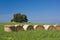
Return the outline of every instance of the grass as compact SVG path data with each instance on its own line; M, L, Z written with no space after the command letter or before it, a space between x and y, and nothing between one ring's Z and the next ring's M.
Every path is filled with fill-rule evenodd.
M23 31L11 32L5 32L4 29L3 29L5 24L17 24L15 23L0 23L0 40L60 40L60 31L55 30L57 31L49 30L50 31L43 30L35 31L37 30L32 31L34 30ZM23 22L22 24L24 24Z

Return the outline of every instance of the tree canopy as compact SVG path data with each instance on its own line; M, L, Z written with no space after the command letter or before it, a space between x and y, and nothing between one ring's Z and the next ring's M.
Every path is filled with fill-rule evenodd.
M13 22L28 22L27 16L25 14L17 13L13 15L13 20L12 18L11 22L15 21Z

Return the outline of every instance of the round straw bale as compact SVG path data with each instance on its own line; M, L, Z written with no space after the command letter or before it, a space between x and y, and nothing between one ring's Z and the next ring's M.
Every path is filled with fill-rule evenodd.
M17 25L16 29L17 27L17 30L24 30L22 25Z
M7 26L4 26L4 31L9 32L13 31Z
M38 25L34 25L33 29L34 27L34 31Z
M39 25L34 29L37 30L44 30L44 29L43 25Z
M30 25L26 24L23 26L24 31L25 30L26 31L28 26Z
M17 31L17 28L14 26L10 26L9 28L13 31Z
M48 29L50 25L43 25L46 31Z
M4 25L4 31L8 32L15 31L16 30L14 26L12 25Z
M27 28L27 30L34 30L33 26L31 25L30 24Z
M56 25L56 30L60 30L60 25Z
M28 30L33 30L34 29L32 25L25 24L23 27L25 31Z
M55 30L57 29L53 26L55 25L50 25L48 28L48 30Z
M55 27L59 24L55 24L53 26Z

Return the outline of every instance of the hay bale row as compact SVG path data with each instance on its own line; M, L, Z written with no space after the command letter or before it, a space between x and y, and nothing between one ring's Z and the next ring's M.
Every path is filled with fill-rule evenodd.
M33 30L33 26L31 25L4 25L4 31L9 32L14 31L25 30L25 31L28 30Z
M33 25L24 24L26 25L6 25L4 26L4 30L8 32L13 31L26 30L24 31L29 30L60 30L60 25L37 25L31 26Z
M34 25L34 30L60 30L60 25Z

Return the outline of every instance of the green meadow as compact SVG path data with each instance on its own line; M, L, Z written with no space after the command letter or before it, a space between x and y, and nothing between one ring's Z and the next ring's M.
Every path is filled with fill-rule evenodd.
M10 25L15 24L25 24L27 23L4 23L0 23L0 40L60 40L60 31L55 30L57 31L49 30L50 31L44 30L38 30L40 31L34 30L22 31L9 32L5 32L4 29L4 25L8 24L12 24ZM31 24L34 25L34 23L28 23L27 24Z

